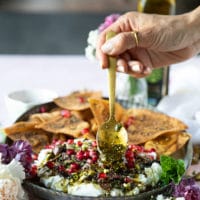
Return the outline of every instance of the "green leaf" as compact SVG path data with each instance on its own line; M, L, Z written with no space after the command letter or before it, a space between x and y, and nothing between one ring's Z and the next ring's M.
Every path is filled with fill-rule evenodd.
M164 155L160 157L160 162L162 169L161 179L164 184L168 184L173 181L176 185L177 184L181 181L182 176L184 175L185 171L184 161L179 159L180 160L177 160L169 156L164 156Z

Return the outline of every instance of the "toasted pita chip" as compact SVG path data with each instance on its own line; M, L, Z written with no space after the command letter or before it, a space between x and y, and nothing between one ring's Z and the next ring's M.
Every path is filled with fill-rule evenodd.
M39 113L33 114L29 117L29 121L39 123L41 123L51 120L56 117L61 115L61 111L53 111L55 112L48 113L44 112L46 113Z
M21 121L23 122L18 122L9 127L5 128L4 130L6 134L7 135L9 136L10 135L22 132L30 131L30 130L34 129L34 128L37 123L38 122L25 122Z
M135 144L142 144L159 136L166 133L171 132L183 131L187 129L187 127L184 123L179 120L161 113L156 112L145 109L130 109L123 118L122 121L128 132L129 142ZM129 121L131 118L131 124Z
M73 137L78 137L81 133L82 130L86 128L89 128L89 123L81 120L82 119L77 118L73 113L71 116L67 118L65 117L60 116L56 117L53 119L49 121L48 121L36 126L36 128L40 128L49 132L56 133L56 134L60 134L61 133L66 134Z
M91 98L101 98L101 92L84 91L80 91L78 92L74 92L71 94L67 96L56 98L54 101L59 107L70 110L74 110L78 111L88 109L89 107L88 99Z
M174 153L178 148L178 138L180 133L178 132L170 132L172 133L167 133L157 137L157 138L154 139L146 142L144 145L145 149L149 149L154 148L159 155L170 155Z
M190 134L186 132L183 132L179 134L178 139L178 149L180 149L188 142L191 137L191 135Z
M99 127L103 123L108 120L109 116L109 104L108 100L100 99L94 99L90 98L89 100L90 106L91 109L96 121ZM123 115L125 110L122 107L119 103L116 103L115 106L115 117L118 122L119 122Z

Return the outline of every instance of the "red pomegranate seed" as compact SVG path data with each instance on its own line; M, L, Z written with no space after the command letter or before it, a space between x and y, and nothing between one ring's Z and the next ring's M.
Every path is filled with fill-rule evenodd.
M69 149L66 151L67 155L71 155L75 154L75 153L74 149Z
M96 156L92 157L92 159L93 163L97 162L98 158L98 156Z
M100 173L99 173L98 177L99 179L103 179L107 178L107 177L106 173L102 173L104 172Z
M82 146L83 143L80 141L78 141L77 144L79 147Z
M74 144L74 140L72 139L68 139L67 142L69 144Z
M80 166L78 166L80 165L76 163L72 163L70 166L71 169L78 170Z
M66 118L69 118L71 116L71 112L68 110L62 110L61 113L62 116Z
M78 99L80 103L84 103L85 101L84 97L80 97L82 96L78 97Z
M125 155L126 159L133 159L134 158L134 154L132 150L127 150L126 154Z
M128 177L125 177L124 180L125 183L129 183L132 182L132 179Z
M36 165L32 165L29 173L30 173L31 176L36 176L37 174L37 166Z
M132 125L134 121L134 117L132 116L130 116L127 120L124 125L126 127L124 128L128 128L131 124Z
M82 151L78 151L76 154L76 158L79 160L83 160L84 158L84 152Z
M144 152L149 153L155 152L157 151L153 148L147 150L146 148L144 151Z
M89 164L93 164L93 160L91 159L87 159L87 163Z
M38 155L36 154L32 154L32 158L33 160L37 160L38 159Z
M49 169L53 169L54 165L55 166L53 162L50 161L46 163L46 164Z
M61 165L58 167L59 172L64 172L65 171L65 167Z
M85 128L81 130L81 132L83 135L89 133L89 129L87 128Z
M46 112L46 108L43 106L41 106L40 109L40 113L42 113Z
M97 152L94 150L89 150L89 156L92 157L96 157L97 156Z
M97 142L95 141L92 142L92 147L97 147Z
M89 157L89 151L87 150L85 151L84 152L84 159L88 159Z

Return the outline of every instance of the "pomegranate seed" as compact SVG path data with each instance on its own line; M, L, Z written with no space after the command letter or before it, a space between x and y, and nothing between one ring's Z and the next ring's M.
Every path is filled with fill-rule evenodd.
M66 151L67 155L71 155L75 154L75 151L73 149L69 149Z
M129 150L128 149L125 155L126 159L133 159L134 158L134 154L133 151Z
M37 174L37 166L36 165L32 165L29 173L30 173L31 176L36 176Z
M98 156L96 156L92 157L92 159L93 163L97 162L98 158Z
M62 116L66 118L69 118L71 116L71 112L68 110L62 110L61 113Z
M38 159L38 155L36 154L32 154L32 158L33 160L37 160Z
M67 142L69 144L74 144L74 140L72 139L68 139Z
M78 165L80 164L74 163L73 162L70 166L70 169L78 170L80 166Z
M133 180L131 178L127 177L125 177L124 180L125 183L129 183Z
M79 147L82 146L83 143L80 141L78 141L77 144Z
M83 160L84 158L84 152L82 151L78 151L76 154L76 158L79 160Z
M61 165L58 167L59 172L64 172L65 171L65 167Z
M78 99L80 103L84 103L85 101L84 97L78 97Z
M134 121L134 117L132 116L130 116L127 120L124 125L126 127L124 128L128 128L131 124L132 125Z
M149 153L155 152L157 151L153 148L152 148L148 150L145 149L144 152Z
M97 142L95 141L92 142L92 147L97 147Z
M97 157L97 152L94 150L89 150L89 155L92 159L92 157Z
M40 113L42 113L46 112L46 108L43 106L41 106L40 109Z
M53 149L54 147L54 145L47 145L46 144L45 149Z
M107 178L107 177L106 173L102 173L104 172L100 173L99 173L98 177L99 179L103 179Z
M89 157L89 151L84 151L84 156L83 154L84 158L84 159L88 159Z
M46 163L46 164L49 169L53 169L54 165L54 163L50 161Z
M93 164L93 160L91 159L87 159L87 163L89 164Z
M85 128L81 130L81 132L83 135L89 133L89 129L87 128Z
M67 168L67 172L70 174L74 172L74 169L70 169L72 168L68 169Z

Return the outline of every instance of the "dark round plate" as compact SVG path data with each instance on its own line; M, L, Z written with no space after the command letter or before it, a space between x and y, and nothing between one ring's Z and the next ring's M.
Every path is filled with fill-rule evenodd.
M157 188L156 189L133 196L120 197L86 197L76 196L70 195L66 193L56 191L51 189L45 188L42 184L37 181L33 180L26 180L23 185L25 189L31 197L30 196L30 200L34 200L38 198L37 200L76 200L80 199L87 200L119 200L123 199L130 200L146 200L155 199L155 197L159 194L169 194L170 190L171 190L171 186L169 185L163 187ZM43 110L47 112L57 107L55 103L53 102L50 102L38 105L37 105L27 111L19 117L16 121L16 122L23 121L27 121L31 114L40 113L42 109ZM178 158L184 159L186 168L190 166L193 154L193 149L191 141L189 141L182 149L174 154L173 157ZM7 143L13 142L11 140L7 139ZM88 196L89 196L89 190L88 192Z
M33 196L39 197L42 200L77 200L81 199L86 200L119 200L123 199L130 200L146 200L155 199L157 195L162 194L170 194L171 190L171 185L169 185L152 190L147 192L141 193L137 195L133 196L120 197L87 197L70 195L66 193L55 191L51 189L48 189L42 186L38 183L36 182L26 181L25 180L24 185L25 190ZM90 192L89 190L88 192L88 196L89 196Z

